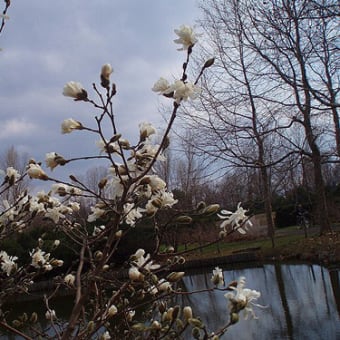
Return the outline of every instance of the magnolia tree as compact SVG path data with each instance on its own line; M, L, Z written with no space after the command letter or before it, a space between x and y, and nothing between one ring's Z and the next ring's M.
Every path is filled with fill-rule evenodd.
M193 337L204 339L218 339L229 327L237 322L241 311L254 315L251 304L260 296L259 292L245 288L245 278L225 285L222 270L216 267L213 272L209 291L228 290L225 296L229 302L225 325L212 333L192 311L190 306L173 305L175 294L193 294L179 290L178 283L186 273L178 269L185 261L185 253L176 253L171 245L165 245L163 232L174 225L191 223L193 217L216 215L222 219L221 228L216 227L216 240L235 230L245 233L246 211L239 206L236 212L221 210L219 206L200 204L195 211L182 213L176 206L177 201L167 189L166 184L153 170L154 162L165 160L164 151L168 145L168 136L182 102L199 96L200 90L197 84L205 69L213 64L213 59L206 61L195 81L188 81L187 68L197 36L191 27L182 26L174 32L179 36L175 41L186 54L181 78L171 83L162 77L157 81L152 90L168 98L172 102L173 108L168 124L159 144L154 143L156 129L149 123L140 123L138 139L133 143L123 138L115 119L113 100L116 94L116 86L111 80L112 68L108 63L101 68L100 87L93 83L92 90L94 99L80 83L72 81L65 85L63 94L77 102L86 102L98 111L91 127L71 118L62 122L61 129L63 134L78 132L90 133L97 136L98 154L68 159L54 151L46 154L46 166L51 169L81 160L106 162L107 176L98 182L98 190L94 191L73 175L69 176L69 181L61 181L49 176L40 163L30 160L25 175L12 168L4 169L1 190L3 192L18 184L25 176L38 180L51 182L51 189L47 192L39 192L35 196L23 191L12 204L4 202L4 210L0 212L0 239L6 239L10 234L22 233L33 227L31 222L40 217L53 222L53 229L63 233L77 252L77 261L66 267L62 258L55 258L54 251L61 246L61 241L45 242L44 235L38 238L34 249L26 249L30 260L23 265L18 265L19 260L16 255L0 250L0 327L10 333L16 334L26 339L36 338L81 339L152 339L181 338L191 329ZM29 314L21 312L12 320L7 317L6 303L11 297L29 293L32 287L48 272L52 278L53 291L46 292L43 298L46 311L44 318L49 327L43 327L37 312ZM147 253L142 244L120 267L113 262L119 249L124 248L127 235L132 231L138 232L138 223L145 220L152 226L154 241L153 249ZM67 320L60 318L55 311L52 298L61 292L69 294L74 304ZM84 221L78 217L80 203L87 199L94 203ZM111 133L104 135L104 127L111 126ZM169 210L166 215L159 213L163 210Z

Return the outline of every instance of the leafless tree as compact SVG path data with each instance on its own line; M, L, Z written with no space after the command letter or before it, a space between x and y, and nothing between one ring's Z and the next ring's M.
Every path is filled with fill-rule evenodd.
M24 153L19 153L15 147L11 146L0 155L0 168L5 172L7 168L12 167L17 170L21 174L25 173L26 166L28 162L28 155ZM25 177L18 181L8 190L4 191L1 195L1 199L0 206L4 200L6 200L9 204L13 204L28 187L28 181L27 177Z
M201 199L205 200L204 190L206 179L206 175L204 172L204 159L196 154L194 144L193 134L187 129L182 137L179 147L177 151L177 158L173 160L173 187L178 189L183 192L184 196L183 198L185 202L182 202L189 208L191 208L197 204Z
M287 158L291 160L291 165L300 165L301 170L309 157L313 166L313 177L318 219L321 225L320 234L331 230L328 216L322 165L335 155L335 143L329 142L335 134L337 140L339 118L337 114L338 106L336 102L339 90L338 62L336 58L336 15L339 11L335 1L329 0L312 1L302 0L272 0L263 2L244 0L209 0L200 3L205 17L201 22L210 42L210 47L217 55L213 71L204 76L203 85L209 93L203 99L200 107L202 114L194 113L194 120L199 127L198 148L206 148L206 152L234 166L257 168L261 175L261 188L266 210L269 235L273 233L271 222L271 213L272 171ZM302 131L303 138L298 142L294 141L295 131ZM292 155L298 156L292 161Z
M322 63L315 59L323 48L329 46L313 38L324 18L320 10L320 6L332 17L331 11L336 5L336 1L278 0L273 0L265 2L246 6L241 15L250 18L250 25L244 26L243 30L247 45L266 63L270 69L272 79L285 90L285 92L290 94L288 102L294 114L292 120L302 126L304 130L307 144L307 148L303 152L310 157L313 165L314 185L316 200L318 219L321 225L320 234L330 231L331 227L328 215L324 181L322 171L322 165L325 156L330 150L325 150L322 144L322 139L327 130L322 128L322 123L327 117L327 112L320 107L320 100L316 101L314 96L320 95L321 91L315 87L316 82L320 87L323 83L316 80L315 71L319 68ZM319 115L324 112L323 117Z
M191 129L196 132L196 147L210 155L222 161L222 167L229 166L256 169L260 177L259 183L261 195L265 208L269 235L274 243L274 227L272 219L272 201L271 174L270 167L296 151L288 152L284 149L281 135L283 131L292 125L291 121L286 118L287 109L275 98L280 98L281 88L275 82L264 82L263 75L269 72L269 68L245 42L246 38L244 28L248 19L241 17L242 3L233 0L223 1L212 0L202 3L202 8L204 15L202 26L209 38L210 48L216 52L216 59L212 71L206 74L201 84L205 88L200 107L195 106L193 114L189 111L186 116L190 118Z

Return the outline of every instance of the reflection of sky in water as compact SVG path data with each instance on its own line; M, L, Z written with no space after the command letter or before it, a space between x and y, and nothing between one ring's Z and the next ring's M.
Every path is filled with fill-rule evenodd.
M228 283L242 276L246 276L246 287L260 291L262 295L257 302L262 305L267 305L265 309L254 307L255 312L259 319L244 320L242 314L239 322L230 328L222 339L233 340L340 340L340 271L329 272L328 270L317 265L275 265L269 264L251 268L234 269L224 271L225 282ZM212 331L223 327L228 321L227 301L224 296L225 291L214 291L186 296L181 296L178 302L183 305L191 305L195 316L200 316L207 326L208 330ZM199 273L193 272L184 278L185 291L199 290L212 287L211 281L212 269L203 270ZM59 318L66 318L71 308L72 297L59 297L51 301L51 308L55 309ZM20 302L19 312L25 311L29 314L33 311L38 311L44 322L44 314L46 310L41 300L32 302ZM18 340L23 338L16 336L0 336L0 340ZM41 324L42 328L46 328L46 324ZM339 306L337 308L335 295ZM187 339L193 339L189 335Z
M224 271L225 282L229 282L241 276L246 276L246 287L261 291L262 295L258 301L259 304L269 306L264 309L254 307L258 320L245 320L241 317L240 322L229 329L224 337L226 339L249 340L283 339L310 340L335 340L340 339L340 320L331 283L329 271L317 265L284 265L280 266L264 265L264 266L247 269L237 269ZM202 318L210 331L222 327L228 319L227 301L224 297L224 292L215 291L211 293L203 293L183 298L183 303L192 305L194 313ZM210 281L211 271L206 274L194 274L184 279L186 290L192 290L202 289L213 286ZM337 272L337 281L339 284L339 272ZM334 289L340 289L338 284Z

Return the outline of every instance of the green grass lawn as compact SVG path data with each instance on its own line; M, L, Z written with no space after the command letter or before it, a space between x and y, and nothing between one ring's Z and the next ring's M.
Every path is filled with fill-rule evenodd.
M198 250L194 250L187 255L188 259L207 258L211 257L224 256L244 251L258 251L265 256L273 254L294 254L306 252L316 248L323 248L320 239L318 235L319 231L317 228L308 229L308 238L305 238L304 231L299 229L295 226L288 227L276 230L275 243L275 247L273 248L270 238L266 237L249 240L241 240L235 241L221 240L219 243L210 245ZM182 251L196 248L200 245L197 242L186 246L182 245L179 247L179 251Z

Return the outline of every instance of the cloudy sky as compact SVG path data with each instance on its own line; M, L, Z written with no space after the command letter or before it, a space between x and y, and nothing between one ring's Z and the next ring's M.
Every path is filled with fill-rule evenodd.
M95 112L90 105L83 103L76 103L62 95L62 90L65 83L72 80L81 82L92 98L91 83L98 82L101 65L109 62L114 68L112 79L117 85L118 92L114 102L116 115L121 133L128 138L138 133L138 124L143 121L149 121L161 127L159 108L163 101L150 89L160 76L168 78L179 76L186 53L177 51L178 46L172 42L176 37L173 30L183 24L193 25L200 15L196 0L29 0L19 0L12 3L8 13L10 17L0 37L0 113L0 137L1 153L13 144L21 152L26 152L37 160L43 161L47 152L54 151L68 158L78 155L90 154L95 151L95 137L78 131L67 135L60 134L60 125L63 120L71 117L87 125L92 125ZM93 165L82 163L74 172L81 173ZM55 175L64 170L55 169Z

